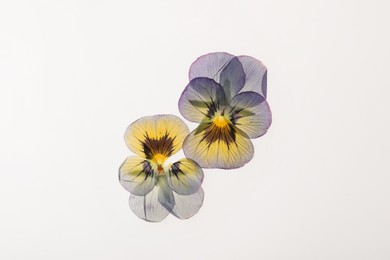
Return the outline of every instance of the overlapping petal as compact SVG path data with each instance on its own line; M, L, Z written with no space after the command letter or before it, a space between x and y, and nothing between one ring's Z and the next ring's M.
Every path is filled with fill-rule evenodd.
M190 80L200 77L204 77L212 79L219 83L223 88L225 92L228 101L244 87L245 81L246 76L242 65L238 58L230 54L222 52L217 52L215 53L211 53L200 57L192 64L190 68L189 75Z
M198 164L194 161L186 158L187 159L182 159L175 163L173 163L167 173L167 179L169 187L175 192L180 195L189 195L194 193L198 191L203 181L204 175L203 171Z
M186 136L189 132L189 130L185 123L179 118L173 115L157 115L155 116L149 116L141 118L130 125L125 132L125 142L130 150L141 157L148 159L152 159L154 155L159 154L166 157L166 158L174 154L181 149L183 141Z
M154 188L156 181L156 176L149 162L146 160L137 156L131 156L126 159L122 164L119 169L119 179L120 183L126 190L135 195L140 196L146 195L148 193Z
M272 117L269 105L268 104L264 97L254 92L243 92L235 96L232 101L228 110L232 123L239 129L246 133L250 138L256 138L261 136L265 134L270 126L272 121Z
M220 74L220 77L219 82L223 87L228 100L230 101L232 97L233 97L244 87L245 81L246 76L242 65L238 58L234 56L222 70Z
M257 93L261 95L266 98L267 94L267 69L264 64L260 61L252 57L248 56L237 56L242 65L246 76L245 80L245 84L241 91L241 92L252 91Z
M202 77L198 77L190 81L190 82L185 89L182 94L179 101L179 110L184 117L188 120L194 122L200 122L206 118L211 118L217 110L221 107L226 105L226 97L223 89L221 85L216 82L212 79Z
M224 83L223 72L230 77L235 78L236 82L233 86L233 91L231 91L231 95L229 95L229 91L226 92L227 96L231 97L240 92L253 91L265 97L267 96L267 69L261 61L249 56L235 56L231 54L223 52L217 52L204 55L198 58L191 66L189 72L189 79L191 80L197 77L205 77L213 79L225 87ZM242 75L244 75L244 85L242 85ZM239 63L233 60L238 59Z
M164 176L160 176L158 183L159 188L159 192L158 199L159 203L165 207L170 213L175 205L175 200L173 191L170 188L167 182L167 179L165 175Z
M225 52L214 52L216 53L211 53L201 56L196 60L192 64L189 71L189 80L199 77L204 77L208 78L213 79L217 82L219 81L220 74L222 70L235 56Z
M129 204L132 211L140 218L149 222L159 222L166 218L169 213L171 213L178 218L185 219L192 217L197 213L203 204L204 196L204 192L202 188L200 188L195 192L189 195L181 195L174 192L169 188L165 177L161 177L158 183L151 192L144 196L136 196L131 194L129 198Z
M186 156L187 157L192 159L198 163L203 168L218 168L229 169L241 167L252 159L254 152L253 144L247 135L242 131L231 125L227 126L227 129L221 130L217 132L216 128L211 122L207 127L200 131L196 129L188 135L183 144L183 150Z

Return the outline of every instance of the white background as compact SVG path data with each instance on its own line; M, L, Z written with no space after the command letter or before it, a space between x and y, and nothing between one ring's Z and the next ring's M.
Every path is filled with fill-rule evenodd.
M390 77L390 1L242 1L92 1L0 1L0 259L291 259L390 259L390 137ZM215 51L226 51L236 55L245 54L261 59L268 68L268 98L273 114L273 123L267 135L253 141L256 149L254 159L243 168L231 171L207 170L203 187L206 195L204 205L195 217L183 222L171 216L159 224L146 223L135 216L128 207L128 194L117 182L117 168L130 153L122 140L126 126L141 116L162 113L178 114L177 101L188 80L187 75L189 66L198 56Z

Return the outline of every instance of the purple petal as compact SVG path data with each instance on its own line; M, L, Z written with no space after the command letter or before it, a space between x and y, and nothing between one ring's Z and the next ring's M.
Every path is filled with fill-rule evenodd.
M256 59L249 56L237 56L242 65L246 76L245 83L244 87L241 90L241 92L252 91L260 94L265 97L267 96L267 69L262 62Z
M235 56L225 52L214 52L216 53L211 53L201 56L196 60L192 64L189 71L189 79L191 80L198 77L204 77L213 79L217 82L219 82L219 75L223 68L227 65L229 61L233 59Z
M226 105L226 100L224 91L221 85L220 85L212 79L200 77L202 78L196 78L190 81L190 82L185 89L182 94L179 101L179 110L181 113L187 120L195 122L200 122L204 119L211 116L222 106Z
M246 76L245 75L243 67L241 63L238 58L234 57L234 58L230 60L228 64L224 67L220 74L219 84L223 86L223 87L227 96L228 101L229 100L233 97L244 87L245 81Z
M235 96L230 104L230 108L229 112L232 122L236 127L244 132L251 138L256 138L261 136L265 134L270 126L272 121L272 115L268 104L264 97L254 92L242 92Z

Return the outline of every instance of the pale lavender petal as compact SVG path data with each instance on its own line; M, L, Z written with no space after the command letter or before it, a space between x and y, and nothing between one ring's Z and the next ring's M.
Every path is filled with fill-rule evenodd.
M136 196L131 194L129 198L129 205L132 211L140 218L146 221L151 222L159 222L166 218L169 212L159 201L159 187L155 186L153 190L144 196Z
M201 77L191 80L185 89L182 94L179 101L179 110L181 113L187 120L195 122L200 122L207 117L211 117L220 107L226 105L226 99L224 91L221 85L220 85L212 79Z
M171 213L178 218L183 219L187 219L195 215L199 210L203 204L204 198L204 192L202 188L198 188L200 189L196 192L190 195L180 195L174 192L175 204L175 205Z
M272 121L272 115L268 104L264 97L257 93L253 92L242 92L234 97L230 105L229 111L228 111L231 118L232 123L239 129L246 133L250 138L256 138L261 136L265 134L270 126Z
M246 77L244 86L241 90L241 92L249 91L253 91L265 97L267 96L267 69L264 64L260 61L252 57L248 56L238 56L238 60L239 59L243 67Z

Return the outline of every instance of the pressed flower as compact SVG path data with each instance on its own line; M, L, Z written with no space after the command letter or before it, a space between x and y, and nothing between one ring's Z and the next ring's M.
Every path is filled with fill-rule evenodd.
M182 115L188 120L199 124L197 128L188 135L184 141L183 150L186 156L194 160L203 168L220 168L229 169L241 167L252 159L254 152L253 144L250 139L257 138L265 134L270 126L272 119L270 108L266 100L267 88L267 69L260 61L248 56L234 56L230 54L221 52L217 53L211 53L200 57L192 64L189 73L189 83L181 95L179 102L179 109Z
M196 162L190 159L184 158L172 164L166 164L167 159L181 149L184 138L188 135L189 130L185 123L179 118L173 115L158 115L143 117L131 124L127 129L125 133L125 142L129 149L138 156L129 156L122 164L119 169L119 181L124 188L131 193L129 200L130 209L140 218L152 222L157 222L161 221L170 213L181 219L185 219L190 217L197 213L203 203L204 193L201 187L204 175L202 170Z

